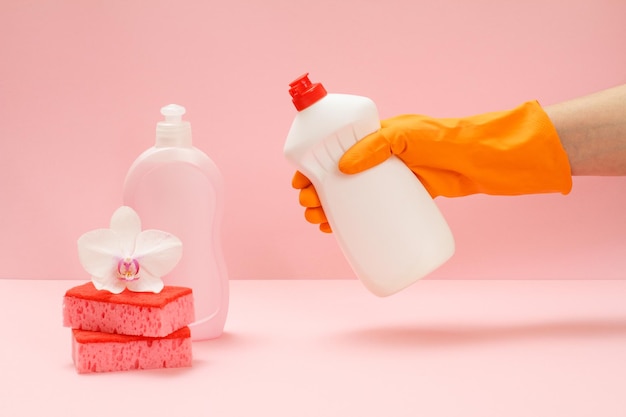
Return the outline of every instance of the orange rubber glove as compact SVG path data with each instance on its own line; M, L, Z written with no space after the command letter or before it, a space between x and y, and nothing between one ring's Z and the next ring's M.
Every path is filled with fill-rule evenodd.
M495 195L516 195L555 192L569 193L572 186L571 172L567 155L561 144L556 130L545 112L535 100L511 110L494 112L463 118L435 118L419 115L403 115L382 121L380 130L366 137L348 149L339 162L339 169L346 174L354 174L372 167L384 161L392 155L399 157L416 175L433 198L439 196L456 197L479 193ZM307 209L305 215L309 222L324 225L325 217L314 189L302 174L297 173L292 185L300 190L300 201Z
M331 233L331 228L329 224L316 191L309 179L299 171L296 172L292 180L292 186L297 189L300 189L299 198L300 204L305 207L305 218L309 223L318 224L321 231L327 233Z

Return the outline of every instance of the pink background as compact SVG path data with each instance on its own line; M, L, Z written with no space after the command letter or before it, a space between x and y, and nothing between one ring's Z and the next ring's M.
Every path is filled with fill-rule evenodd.
M626 55L624 51L626 3L620 0L535 0L511 2L450 0L436 1L385 0L320 1L285 0L208 2L204 1L13 1L3 1L0 17L0 193L0 278L86 279L76 257L75 240L86 231L105 226L121 201L121 187L128 167L139 153L152 144L160 107L173 102L186 106L194 134L194 144L212 157L222 171L227 191L223 243L231 279L348 278L353 276L332 236L324 235L305 222L290 182L294 170L282 157L283 142L295 113L287 91L289 82L306 71L330 91L369 96L377 102L382 118L408 112L445 116L459 116L511 107L531 98L549 104L626 82ZM437 200L457 239L456 257L430 277L443 279L554 278L623 278L626 267L626 178L576 178L571 196L474 197Z

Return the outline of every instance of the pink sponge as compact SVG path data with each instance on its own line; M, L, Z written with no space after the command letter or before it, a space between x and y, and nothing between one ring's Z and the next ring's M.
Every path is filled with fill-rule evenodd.
M189 327L183 328L163 338L155 338L104 333L73 329L72 355L74 363L78 373L121 371L141 369L190 367L192 363L192 346Z
M107 291L98 291L91 282L72 288L66 292L63 305L63 325L75 329L99 332L151 337L164 337L186 326L194 321L194 310L192 290L185 287L165 286L160 293L138 293L127 290L119 294L114 294Z

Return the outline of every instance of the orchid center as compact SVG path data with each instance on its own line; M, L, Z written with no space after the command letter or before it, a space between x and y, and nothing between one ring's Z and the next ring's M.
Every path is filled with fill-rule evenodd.
M117 266L118 278L123 281L134 281L140 278L139 275L140 267L139 263L136 259L130 258L124 258L119 261Z

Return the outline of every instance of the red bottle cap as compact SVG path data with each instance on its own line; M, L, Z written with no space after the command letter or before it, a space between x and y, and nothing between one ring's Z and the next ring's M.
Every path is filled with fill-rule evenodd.
M289 84L290 88L289 92L292 97L292 101L298 111L304 110L327 95L327 92L321 83L311 83L308 77L308 73L306 73Z

